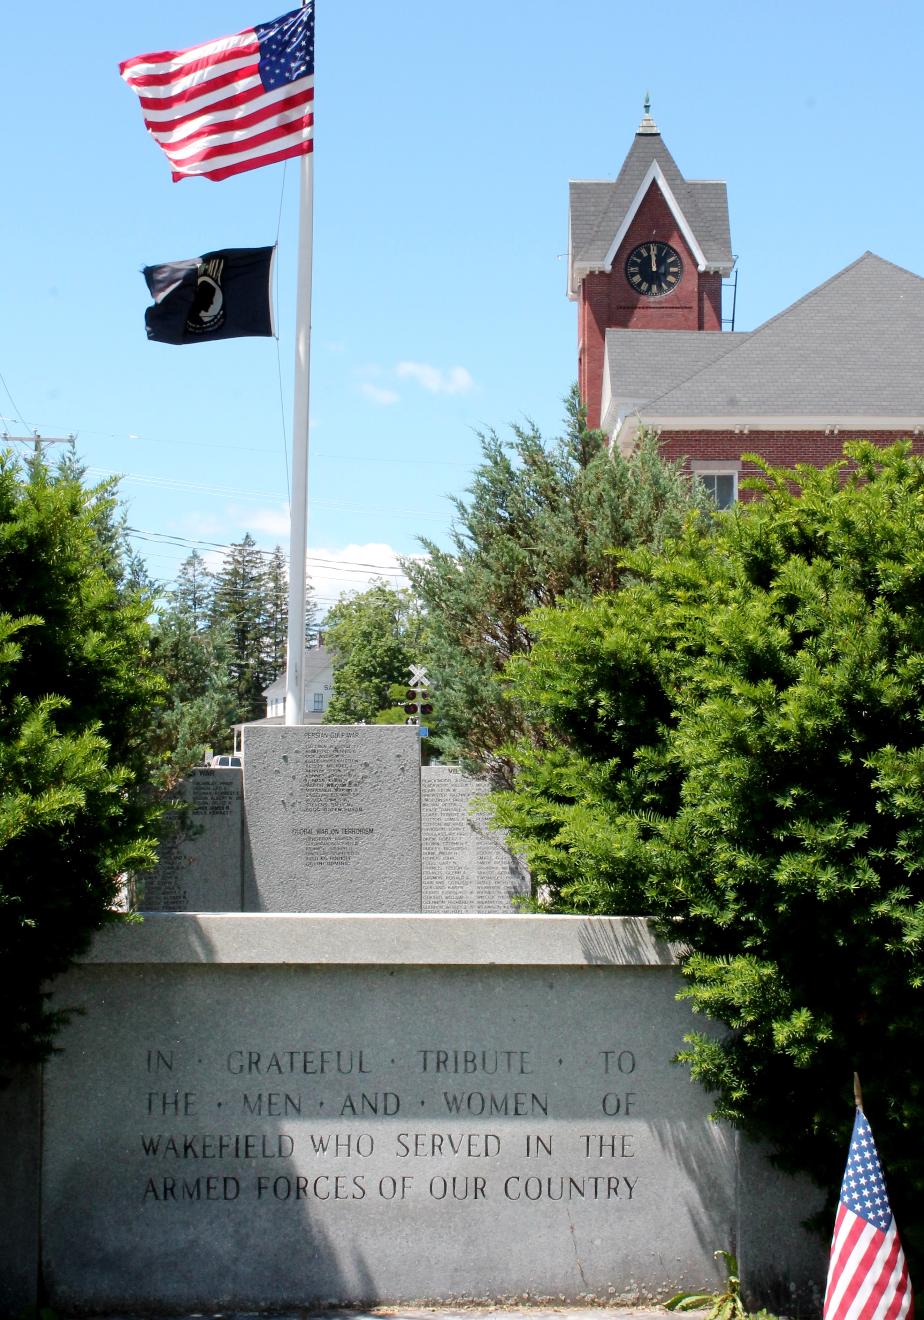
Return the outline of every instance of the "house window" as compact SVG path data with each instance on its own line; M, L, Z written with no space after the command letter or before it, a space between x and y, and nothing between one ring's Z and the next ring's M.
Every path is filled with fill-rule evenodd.
M738 497L738 477L740 469L740 461L727 462L704 460L696 460L690 463L694 479L699 482L715 503L719 510L730 509L736 502Z
M322 712L324 708L323 699L323 692L313 692L313 712Z

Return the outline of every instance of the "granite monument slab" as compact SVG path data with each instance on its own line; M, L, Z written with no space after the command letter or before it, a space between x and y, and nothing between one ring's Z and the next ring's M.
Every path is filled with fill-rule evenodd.
M491 827L487 811L478 802L488 790L487 784L456 767L430 764L421 769L422 871L422 907L424 912L501 914L515 911L515 898L530 894L530 877L524 861L508 848L504 833Z
M251 726L244 727L244 910L299 912L419 912L421 907L420 758L418 730L409 726Z
M240 911L242 906L241 862L243 789L241 770L227 768L197 768L178 784L174 794L177 806L168 817L157 868L136 877L140 893L139 907L147 911Z

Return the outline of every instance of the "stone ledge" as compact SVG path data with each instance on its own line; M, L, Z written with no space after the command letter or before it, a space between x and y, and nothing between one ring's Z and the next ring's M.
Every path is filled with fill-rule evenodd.
M671 1313L662 1306L604 1303L578 1305L500 1301L495 1303L477 1302L430 1306L372 1306L363 1310L350 1306L332 1308L310 1308L304 1311L285 1310L263 1313L228 1311L211 1313L192 1312L177 1316L175 1320L264 1320L316 1320L491 1320L495 1317L499 1320L667 1320ZM684 1312L688 1320L703 1320L709 1313L706 1308ZM125 1320L124 1312L97 1316L95 1320Z
M91 964L211 964L500 966L668 966L676 962L675 949L654 937L643 918L520 915L320 914L240 914L147 913L140 923L107 928L98 935L90 951L79 961Z

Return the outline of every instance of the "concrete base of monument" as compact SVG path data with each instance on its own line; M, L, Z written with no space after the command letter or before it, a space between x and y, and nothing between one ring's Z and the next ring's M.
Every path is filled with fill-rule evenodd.
M79 1006L37 1088L11 1105L1 1159L17 1158L18 1184L0 1190L0 1278L11 1230L17 1231L19 1306L30 1303L40 1279L45 1302L60 1312L176 1313L435 1303L457 1307L489 1302L555 1308L658 1301L681 1289L715 1288L723 1282L713 1251L737 1248L751 1305L786 1294L790 1311L821 1296L826 1254L798 1225L814 1204L808 1188L772 1172L761 1155L708 1117L709 1100L672 1061L691 1022L670 948L653 940L643 920L517 916L159 914L100 935L87 958L55 987L55 1004ZM18 1214L22 1203L34 1207L25 1235Z

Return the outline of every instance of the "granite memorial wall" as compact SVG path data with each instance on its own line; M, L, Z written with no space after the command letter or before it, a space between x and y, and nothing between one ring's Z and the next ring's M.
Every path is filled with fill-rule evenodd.
M140 904L143 911L232 911L506 913L515 911L514 897L529 893L529 875L522 861L507 848L503 833L491 828L479 801L487 786L452 766L420 766L418 730L409 726L302 726L296 729L257 725L244 728L244 773L236 769L196 769L177 787L177 807L169 819L158 866L139 880Z
M66 1028L38 1091L26 1089L7 1127L3 1161L19 1158L20 1181L0 1197L0 1218L16 1236L21 1306L33 1300L27 1281L41 1279L47 1304L61 1311L146 1312L512 1299L640 1302L719 1283L715 1249L737 1249L751 1302L812 1299L824 1281L824 1252L798 1225L812 1205L805 1188L774 1173L760 1154L708 1119L709 1098L671 1061L691 1023L670 949L654 941L642 920L606 918L164 914L106 932L56 990L57 1002L86 1007Z

